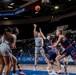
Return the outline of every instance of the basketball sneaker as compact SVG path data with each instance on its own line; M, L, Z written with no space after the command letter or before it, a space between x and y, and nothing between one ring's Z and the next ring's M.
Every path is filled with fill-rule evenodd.
M48 65L46 69L49 73L51 71L49 70L50 68Z
M63 64L62 66L61 64L61 68L64 69L65 69Z
M19 75L26 75L24 72L21 71L20 70Z
M60 70L56 73L61 74L62 74L62 71Z
M48 74L51 75L57 75L55 71L53 70Z
M38 70L37 69L36 65L35 67L34 65L34 71Z

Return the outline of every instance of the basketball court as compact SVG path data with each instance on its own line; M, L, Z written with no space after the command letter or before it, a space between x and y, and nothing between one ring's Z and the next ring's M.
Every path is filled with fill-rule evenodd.
M47 69L46 70L47 65L45 64L39 64L37 67L37 71L33 71L33 64L22 64L21 66L23 70L24 73L25 71L26 75L49 75ZM63 68L62 71L63 73L59 75L76 75L76 67L73 65L68 65L67 69L68 68L67 74L65 74ZM56 71L57 72L57 67L55 65L54 68ZM17 69L17 73L20 73L18 71ZM12 75L12 72L9 74ZM57 75L58 75L59 74L57 74Z

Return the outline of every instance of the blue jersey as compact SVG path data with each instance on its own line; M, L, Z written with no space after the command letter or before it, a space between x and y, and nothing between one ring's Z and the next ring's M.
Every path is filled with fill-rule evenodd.
M47 50L51 50L51 48L47 46L52 46L52 44L51 40L45 39L45 43L46 47Z
M52 51L54 50L47 46L52 46L52 41L47 39L45 39L46 50L47 49L48 50L48 54L47 57L50 61L51 60L55 61L55 59L57 55L55 51Z
M67 48L70 44L70 42L66 39L64 42L62 39L61 43L64 48Z

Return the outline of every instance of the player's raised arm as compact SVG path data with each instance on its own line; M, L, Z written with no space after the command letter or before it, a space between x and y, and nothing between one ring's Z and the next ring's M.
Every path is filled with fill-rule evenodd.
M34 31L33 32L35 37L37 34L36 28L38 26L35 24L33 24L34 28Z
M40 27L39 29L40 33L43 39L47 39L46 38L43 33Z

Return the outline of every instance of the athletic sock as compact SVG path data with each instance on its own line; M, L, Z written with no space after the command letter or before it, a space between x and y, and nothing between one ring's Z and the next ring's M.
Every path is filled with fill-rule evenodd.
M19 61L17 64L19 71L20 73L22 71L19 65Z
M17 70L13 69L13 73L16 73L16 71Z
M19 71L21 72L22 71L19 65L18 67Z
M64 63L64 67L65 73L67 70L67 65L65 61Z

